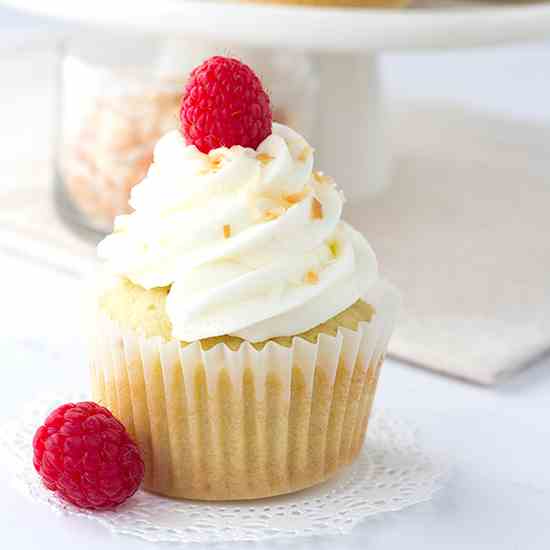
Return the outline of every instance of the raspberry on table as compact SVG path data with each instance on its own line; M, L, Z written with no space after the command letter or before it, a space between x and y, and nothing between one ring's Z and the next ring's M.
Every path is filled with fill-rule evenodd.
M67 501L79 507L97 510L111 509L122 503L136 492L140 485L144 475L144 465L137 446L131 439L123 425L105 408L93 402L82 402L74 404L69 403L56 408L38 429L33 440L34 457L33 463L45 486Z
M269 97L263 88L258 76L246 65L236 59L218 56L213 56L192 71L184 91L180 112L181 130L188 144L194 144L203 154L221 146L230 147L238 145L255 149L262 141L272 133L272 114Z

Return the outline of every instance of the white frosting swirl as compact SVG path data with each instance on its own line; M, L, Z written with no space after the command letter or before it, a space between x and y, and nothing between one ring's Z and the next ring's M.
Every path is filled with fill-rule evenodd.
M166 301L174 338L186 341L227 334L239 336L253 342L277 336L293 335L310 329L344 310L360 298L377 279L377 263L374 253L362 235L340 220L343 203L342 194L328 178L313 172L313 150L301 136L283 125L273 124L273 133L254 150L240 147L220 148L205 154L186 144L178 131L169 132L157 144L152 165L146 178L132 190L130 204L136 212L116 218L114 233L99 243L98 252L114 272L147 289L172 285Z

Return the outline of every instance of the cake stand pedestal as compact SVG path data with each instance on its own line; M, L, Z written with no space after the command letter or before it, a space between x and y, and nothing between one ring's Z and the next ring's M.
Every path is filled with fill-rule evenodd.
M320 84L316 131L313 135L316 152L316 164L327 173L335 177L345 190L347 198L353 200L376 193L388 183L388 174L390 162L390 151L386 137L386 127L384 119L384 107L377 55L367 53L338 53L316 54Z
M318 166L335 177L350 199L366 198L387 185L391 153L386 138L383 100L376 57L379 52L390 51L468 47L550 37L550 4L503 6L493 4L448 2L418 2L407 10L375 9L348 9L224 2L208 0L161 0L138 3L127 0L110 1L104 0L84 3L67 0L0 0L0 4L70 23L73 31L77 25L80 37L88 30L92 33L110 28L121 33L183 34L259 47L304 49L313 52L318 60L321 86L318 109L318 130L311 140L318 152Z

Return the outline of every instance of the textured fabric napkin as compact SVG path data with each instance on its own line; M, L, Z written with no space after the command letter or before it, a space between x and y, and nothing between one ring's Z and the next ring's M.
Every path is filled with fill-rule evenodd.
M550 128L492 118L485 114L469 112L460 107L431 104L427 106L417 105L392 113L392 134L394 142L394 171L391 184L383 193L363 204L347 204L347 217L362 229L376 250L382 272L403 291L405 308L397 331L392 339L390 352L395 356L425 367L481 383L490 384L529 364L550 348Z

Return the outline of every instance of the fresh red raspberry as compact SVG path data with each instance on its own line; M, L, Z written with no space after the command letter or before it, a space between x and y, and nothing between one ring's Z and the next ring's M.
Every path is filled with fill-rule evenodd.
M222 146L229 147L238 145L255 149L272 131L272 115L269 98L256 74L246 65L235 59L218 56L213 56L194 69L191 73L183 95L180 112L181 129L188 144L193 144L204 153Z
M93 402L83 402L75 404L71 403L60 406L49 415L43 425L38 428L33 440L34 458L33 463L45 486L69 502L79 507L98 510L113 508L122 503L136 492L143 478L144 472L144 465L136 444L132 441L123 425L105 408Z

